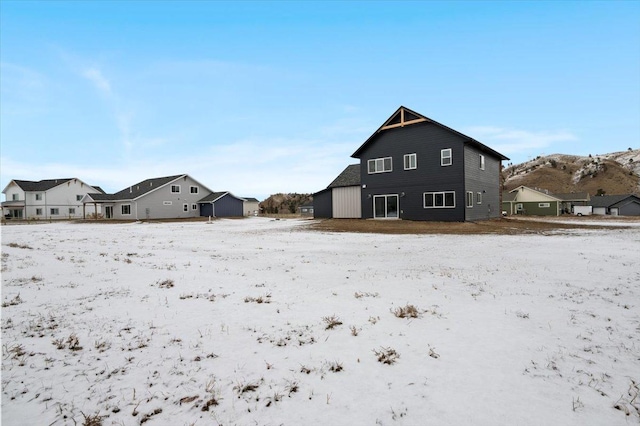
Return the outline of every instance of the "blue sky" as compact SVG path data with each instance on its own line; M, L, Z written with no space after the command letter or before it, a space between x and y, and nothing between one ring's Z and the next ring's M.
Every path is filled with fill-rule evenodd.
M0 184L4 188L12 178L33 180L75 177L112 193L147 178L187 173L213 190L228 190L237 195L264 198L275 192L314 192L326 187L345 166L357 162L350 156L401 104L485 143L519 163L537 155L559 153L586 155L640 148L640 2L230 2L182 1L31 2L3 0L0 4Z

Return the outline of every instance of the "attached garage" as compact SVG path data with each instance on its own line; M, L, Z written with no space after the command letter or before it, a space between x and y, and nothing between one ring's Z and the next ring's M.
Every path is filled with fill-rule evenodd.
M314 206L314 218L362 218L361 190L360 183L360 164L354 164L347 167L343 171L326 189L313 194Z

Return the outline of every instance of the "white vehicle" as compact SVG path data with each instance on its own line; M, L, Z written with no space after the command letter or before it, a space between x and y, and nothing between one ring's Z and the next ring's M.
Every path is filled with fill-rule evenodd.
M573 213L578 216L588 215L592 215L592 206L574 206L573 209Z

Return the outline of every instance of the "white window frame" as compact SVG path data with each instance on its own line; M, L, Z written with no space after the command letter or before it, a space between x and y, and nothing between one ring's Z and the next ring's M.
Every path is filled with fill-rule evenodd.
M404 157L404 170L412 170L417 169L417 155L416 153L413 153L409 154L405 154Z
M435 208L433 209L442 208L455 208L455 191L436 191L432 192L423 192L423 208L428 209ZM446 205L447 194L451 194L453 203L450 205ZM436 205L436 196L442 196L442 205ZM432 205L428 207L426 202L428 194L432 199Z
M546 202L547 203L538 203L538 208L550 208L550 203Z
M198 194L199 192L199 187L197 186L190 186L190 193L193 194Z
M82 201L83 197L83 195L81 194L77 194L76 197L76 201Z
M42 216L43 212L43 209L41 208L36 208L36 216Z
M69 215L74 215L76 214L75 209L76 208L70 208L68 209L69 211Z
M476 201L478 205L482 204L482 192L477 192L477 201Z
M171 185L171 193L175 193L180 194L181 192L181 186L179 185Z
M473 192L471 191L467 191L466 194L466 207L469 208L473 208L474 205L473 200Z
M192 210L195 211L198 209L198 205L194 203L194 204L191 205Z
M452 150L453 149L450 148L446 149L442 149L441 152L441 166L448 166L452 165Z
M19 194L12 194L12 201L19 201Z
M185 203L183 205L183 212L188 212L189 210L189 205Z
M368 174L373 174L390 172L393 170L392 161L392 157L382 157L368 160L368 167L367 165ZM389 169L385 169L385 160L389 160ZM372 164L373 166L373 172L372 169Z
M50 208L50 215L52 216L59 215L59 208Z
M121 207L121 215L126 216L130 216L131 214L131 204L122 204ZM125 213L125 207L127 211Z
M42 193L36 193L35 195L35 199L36 201L40 201L44 198L42 198Z
M479 156L480 165L479 163L480 169L481 170L485 170L485 156L481 154Z

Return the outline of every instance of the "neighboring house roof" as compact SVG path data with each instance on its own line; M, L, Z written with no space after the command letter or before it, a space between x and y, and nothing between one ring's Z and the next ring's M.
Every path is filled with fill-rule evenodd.
M186 174L178 175L148 179L147 179L122 190L114 194L112 200L133 200L142 196L147 193L187 175Z
M245 201L252 202L259 202L256 198L250 197L239 197L241 198L245 200Z
M360 164L354 164L348 166L329 184L327 188L342 187L349 186L353 186L360 185L361 182L360 177Z
M635 201L640 202L640 197L636 196L632 194L623 194L621 195L610 195L596 196L591 199L589 204L593 207L610 207L628 199L632 199L629 201Z
M21 180L12 180L5 188L2 192L5 193L10 185L13 183L26 192L44 192L63 184L74 179L79 180L84 183L84 182L79 179L75 178L60 178L58 179L49 179L37 181ZM86 184L98 191L105 193L100 187Z
M151 192L188 176L187 174L180 174L182 175L177 175L147 179L136 184L130 186L120 191L113 194L97 193L93 193L87 194L83 200L83 202L87 202L130 201L135 200ZM192 180L200 185L204 191L202 192L210 191L210 189L191 178Z
M580 192L578 193L571 193L553 194L553 196L562 200L563 201L589 201L590 197L588 192Z
M516 200L517 194L518 193L508 192L503 192L502 197L502 201L505 202L512 202Z
M52 188L67 182L74 178L63 178L61 179L50 179L38 181L17 180L13 180L14 183L23 190L31 192L36 191L46 191Z
M238 197L234 195L228 191L223 191L221 192L213 192L198 201L198 203L209 203L214 202L223 197L226 195L229 195L233 197L242 201L247 201L246 199L239 197Z
M518 194L522 188L535 193L547 198L551 198L557 201L563 201L557 197L553 194L547 193L549 192L544 192L541 190L527 187L523 185L522 185L508 192L515 194L515 199L510 201L516 201L518 197Z
M397 111L393 113L391 117L379 128L350 156L357 159L361 153L376 136L381 132L398 127L402 127L425 122L433 124L464 138L466 144L472 145L481 151L488 153L502 160L509 160L509 158L501 154L478 141L470 137L422 115L403 106L400 106Z

